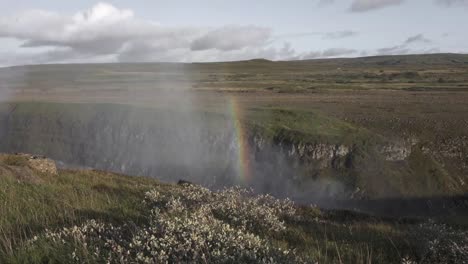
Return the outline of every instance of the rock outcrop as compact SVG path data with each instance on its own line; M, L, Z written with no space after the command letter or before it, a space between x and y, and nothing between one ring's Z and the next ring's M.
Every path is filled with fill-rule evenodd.
M20 153L21 154L16 154L27 159L29 167L43 173L46 173L55 175L58 173L57 170L56 164L54 161L43 156L42 156Z
M43 183L44 179L44 174L51 175L57 175L57 169L54 161L50 159L44 157L20 153L22 154L0 154L0 179L8 179L16 181L20 183L39 184Z
M278 146L286 156L306 161L320 161L324 166L331 163L334 159L346 157L346 156L351 154L352 150L352 146L343 144L315 143L298 143L280 142ZM377 147L377 150L386 161L402 161L407 159L410 155L413 147L417 142L395 141ZM262 151L268 144L265 139L258 135L253 137L252 141L256 150Z
M0 164L11 167L20 167L29 168L36 171L41 173L45 173L55 175L58 173L56 163L52 160L44 156L28 154L24 153L17 153L13 154L0 154Z

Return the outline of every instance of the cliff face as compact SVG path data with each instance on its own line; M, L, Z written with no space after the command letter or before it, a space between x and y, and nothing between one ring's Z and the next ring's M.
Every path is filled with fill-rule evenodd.
M256 152L260 152L264 151L265 147L273 145L284 154L283 155L291 159L297 160L303 163L314 162L318 163L320 168L333 167L333 161L339 159L348 159L352 157L353 153L359 146L348 144L335 144L319 142L309 143L299 142L295 143L288 141L276 141L270 142L260 135L254 135L251 141L255 148ZM383 160L391 162L401 162L407 160L410 155L413 148L417 145L417 141L413 140L411 141L395 140L395 141L378 144L374 146L376 152L380 155Z
M212 179L206 179L205 173L216 175L222 175L227 178L235 173L234 163L235 151L232 146L232 133L207 127L199 127L190 123L203 122L199 120L192 120L188 117L170 113L162 114L156 114L150 111L133 112L130 108L118 109L90 109L88 113L86 107L78 108L68 112L61 109L44 109L38 108L33 111L21 107L3 117L1 131L3 140L0 144L0 150L4 152L24 152L45 155L59 161L67 166L80 166L112 171L133 175L151 176L166 180L175 180L183 178L205 184L217 185Z
M52 107L46 108L21 106L2 113L0 134L2 138L0 152L25 152L48 156L67 166L88 167L134 175L149 176L168 181L187 180L215 188L233 185L249 185L258 191L310 201L325 197L342 198L360 198L416 194L414 186L419 186L420 195L458 191L457 186L464 177L440 178L449 175L436 159L415 140L396 140L383 143L369 142L331 143L326 141L306 142L280 137L267 137L259 131L248 134L248 150L243 161L239 155L239 145L228 120L220 116L185 116L178 113L160 113L153 110L137 110L126 107L91 108L87 107L68 108ZM244 174L242 166L248 167L250 177ZM428 169L417 166L424 163ZM433 185L432 181L442 183Z

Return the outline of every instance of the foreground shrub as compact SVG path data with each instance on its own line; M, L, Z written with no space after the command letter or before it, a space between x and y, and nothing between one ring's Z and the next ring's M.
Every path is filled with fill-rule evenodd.
M468 233L458 230L454 230L454 229L442 224L437 224L431 221L421 225L419 230L417 239L421 242L421 263L439 263L443 264L454 263L468 263Z
M73 250L70 254L70 258L77 262L140 263L299 263L303 262L294 251L273 246L268 240L259 236L258 232L263 231L274 232L284 230L285 226L282 218L294 216L294 205L289 201L279 201L270 196L253 196L252 191L236 188L231 188L217 193L201 187L190 185L175 189L170 193L161 193L155 190L146 193L144 202L148 207L149 224L144 226L135 226L131 224L116 226L91 220L82 225L53 232L48 232L32 241L31 247L38 243L50 243L57 246L64 245L72 245Z

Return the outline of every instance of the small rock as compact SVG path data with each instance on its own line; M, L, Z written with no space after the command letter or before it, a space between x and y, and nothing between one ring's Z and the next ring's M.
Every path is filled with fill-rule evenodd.
M179 180L177 183L177 185L193 185L193 183L188 181L183 180Z

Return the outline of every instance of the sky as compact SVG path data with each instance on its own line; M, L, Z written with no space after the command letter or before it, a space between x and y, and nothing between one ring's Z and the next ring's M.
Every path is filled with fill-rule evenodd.
M90 0L74 1L52 0L0 0L0 66L53 63L116 62L198 62L242 60L258 58L273 60L289 60L403 54L440 53L468 53L468 0L241 0L232 1L222 0L200 0L196 1L168 0L111 0L100 2Z

